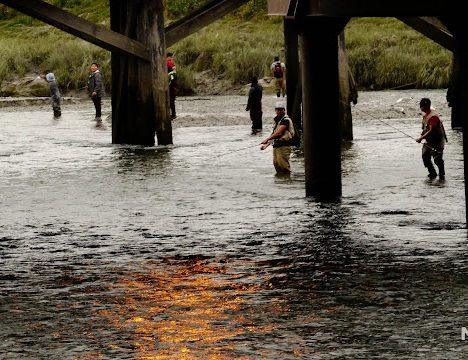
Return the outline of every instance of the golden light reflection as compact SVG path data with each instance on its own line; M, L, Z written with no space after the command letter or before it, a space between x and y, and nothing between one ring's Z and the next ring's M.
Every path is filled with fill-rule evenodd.
M267 286L268 280L252 275L239 274L236 269L243 264L216 263L205 260L195 260L182 262L174 260L159 264L152 264L147 273L128 273L114 287L116 293L124 292L124 298L118 300L112 310L102 310L98 313L111 322L116 328L124 330L132 335L131 344L135 350L135 358L147 360L172 359L176 360L195 359L229 360L236 359L253 359L249 356L239 355L242 351L237 348L239 342L249 343L253 339L270 334L275 331L276 325L268 319L270 315L280 316L288 311L283 301L273 298L267 302L257 297ZM298 354L297 349L290 351Z

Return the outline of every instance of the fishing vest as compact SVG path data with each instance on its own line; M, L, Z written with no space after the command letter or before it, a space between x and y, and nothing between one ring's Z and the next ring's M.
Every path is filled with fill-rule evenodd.
M286 115L285 115L277 121L276 122L274 127L273 132L274 133L282 120L288 120L289 124L288 128L283 135L279 138L274 140L273 145L273 147L290 146L291 146L291 143L290 143L293 138L295 134L294 126L292 120Z
M432 130L432 131L426 139L427 143L437 144L442 142L446 140L446 136L444 128L441 120L438 113L435 110L431 109L429 113L424 115L423 118L422 126L423 130L423 134L429 130L429 121L432 117L436 116L439 120L439 123L437 127Z

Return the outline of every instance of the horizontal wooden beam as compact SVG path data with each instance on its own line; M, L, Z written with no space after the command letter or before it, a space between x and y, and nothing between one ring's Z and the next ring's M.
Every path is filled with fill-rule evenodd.
M338 17L342 16L349 17L396 17L419 16L441 16L458 14L463 13L462 8L463 2L459 0L362 0L300 0L299 2L303 7L302 15L307 16L323 16ZM272 1L283 1L281 0L269 0Z
M443 47L453 52L455 47L455 41L453 36L437 18L429 17L399 17L398 19L412 28L426 36Z
M112 31L102 26L95 24L45 2L40 0L0 0L0 2L14 9L78 37L103 48L110 51L115 51L133 55L148 61L151 59L149 49L144 45L121 34Z
M166 46L168 47L197 31L231 12L250 0L214 0L185 17L169 25L165 28L166 36Z

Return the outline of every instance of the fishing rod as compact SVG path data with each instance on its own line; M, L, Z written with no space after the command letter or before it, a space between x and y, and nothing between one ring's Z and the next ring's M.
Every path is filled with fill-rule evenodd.
M254 147L260 146L258 145L260 144L256 144L252 145L238 149L223 153L215 156L210 159L215 159L228 155L245 150L250 149Z
M397 131L414 140L415 142L417 139L403 131L396 127L384 121L361 109L357 108L357 110L381 122ZM434 151L438 153L440 153L442 152L428 145L426 144L428 143L422 143L422 145L428 148L432 151Z

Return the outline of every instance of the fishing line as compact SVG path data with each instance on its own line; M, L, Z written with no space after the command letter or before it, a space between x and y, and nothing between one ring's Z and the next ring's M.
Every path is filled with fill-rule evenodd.
M227 152L220 154L217 155L210 158L211 159L215 159L228 155L245 150L250 149L254 147L257 147L261 144L254 144L249 146Z
M357 110L371 117L372 118L377 120L392 128L397 131L414 140L415 142L416 140L417 139L410 135L396 127L380 119L365 111L358 108L354 108ZM422 143L422 145L428 148L432 151L434 151L438 153L442 153L440 151L432 147L431 147L426 143Z

